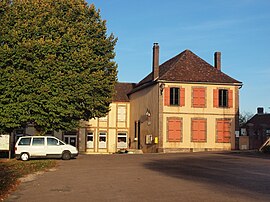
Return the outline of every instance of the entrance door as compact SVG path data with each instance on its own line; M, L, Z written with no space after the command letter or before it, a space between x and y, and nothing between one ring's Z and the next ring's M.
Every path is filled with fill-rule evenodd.
M64 138L65 143L69 144L75 147L77 147L77 136L73 135L65 135Z
M137 149L141 149L140 146L140 135L141 137L140 133L141 131L140 130L140 126L141 122L139 120L138 123L138 142Z

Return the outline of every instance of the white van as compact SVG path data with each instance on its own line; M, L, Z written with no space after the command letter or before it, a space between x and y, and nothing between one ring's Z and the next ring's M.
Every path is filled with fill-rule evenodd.
M20 137L16 143L15 148L15 155L16 159L20 159L24 161L26 161L30 158L61 158L64 160L69 160L70 158L74 158L78 156L78 152L77 148L68 144L66 144L60 140L54 137L50 136L22 136L24 137Z

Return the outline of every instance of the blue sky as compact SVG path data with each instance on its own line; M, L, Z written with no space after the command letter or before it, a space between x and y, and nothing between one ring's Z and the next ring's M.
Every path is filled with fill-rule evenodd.
M116 47L116 56L115 60L118 65L118 80L122 82L138 82L146 76L152 70L152 46L154 42L158 42L160 46L160 64L178 54L187 48L212 65L214 52L219 51L222 53L222 71L227 74L236 79L243 82L243 86L240 90L240 111L255 113L258 106L264 107L266 112L270 112L270 10L270 0L264 0L165 0L88 0L87 3L93 3L100 11L102 19L107 21L108 34L113 33L118 39Z

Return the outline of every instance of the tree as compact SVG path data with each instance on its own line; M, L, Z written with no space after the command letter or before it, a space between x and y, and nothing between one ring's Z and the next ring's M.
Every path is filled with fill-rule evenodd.
M117 65L113 60L115 56L114 48L117 40L112 34L107 36L106 22L101 19L100 13L93 5L89 5L83 0L19 0L7 1L3 0L0 4L0 117L0 131L5 132L10 132L19 127L23 127L30 123L43 132L51 130L71 130L78 126L80 120L88 120L95 117L102 117L109 111L109 107L114 91L114 87L117 77Z
M241 128L245 123L246 125L247 121L251 119L251 118L255 115L250 112L242 112L241 114L240 112L239 119L239 124Z

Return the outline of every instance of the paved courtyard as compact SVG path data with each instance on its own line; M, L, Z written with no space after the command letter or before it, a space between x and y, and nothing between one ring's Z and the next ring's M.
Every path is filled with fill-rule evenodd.
M105 155L80 155L77 159L68 161L58 161L58 165L56 169L27 179L9 197L6 201L49 202L90 201L141 201L216 201L235 201L239 202L244 201L269 201L270 195L270 155L257 154L251 153L225 153L207 152L205 153L154 154L132 155L125 154Z

